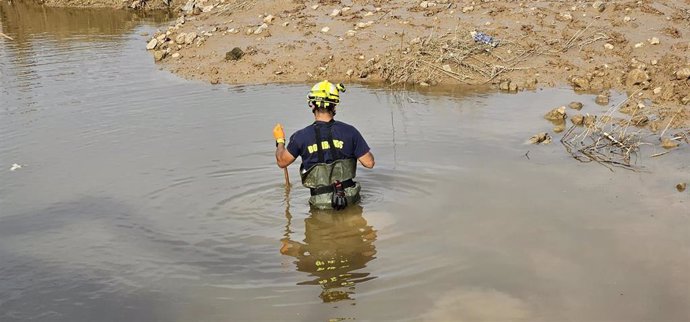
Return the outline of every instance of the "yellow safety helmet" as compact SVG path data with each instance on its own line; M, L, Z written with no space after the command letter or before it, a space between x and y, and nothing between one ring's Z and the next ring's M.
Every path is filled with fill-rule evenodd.
M311 89L308 95L308 102L309 106L313 109L319 107L319 108L326 107L335 107L335 105L339 103L339 95L340 91L345 92L345 88L342 83L334 84L326 80L325 80L314 85Z

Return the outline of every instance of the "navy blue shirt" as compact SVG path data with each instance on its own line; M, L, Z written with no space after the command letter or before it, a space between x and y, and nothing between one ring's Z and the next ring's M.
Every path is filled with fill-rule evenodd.
M328 163L335 161L337 159L357 159L369 152L370 148L362 136L356 128L348 124L336 120L329 122L318 121L294 133L290 138L287 148L288 152L294 157L301 156L302 160L302 164L301 169L308 169L315 164L319 163L317 141L315 127L320 128L321 144L324 159L323 162ZM329 133L332 133L332 138L337 152L333 153L329 139Z

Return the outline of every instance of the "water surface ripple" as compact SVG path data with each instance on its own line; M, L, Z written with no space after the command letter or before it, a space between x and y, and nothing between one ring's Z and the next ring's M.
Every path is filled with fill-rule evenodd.
M216 86L186 81L158 69L143 48L147 39L139 34L153 31L161 19L134 17L132 13L46 9L2 2L0 13L2 30L17 40L0 39L0 321L198 321L276 320L323 321L328 319L466 321L690 321L690 213L688 196L671 189L680 180L690 177L686 153L671 154L646 165L648 173L610 172L603 167L571 161L559 145L527 146L522 143L536 131L550 131L550 124L539 117L545 110L577 99L585 103L584 113L601 111L591 96L555 89L511 95L466 92L408 93L418 104L385 90L350 85L336 118L357 126L370 143L377 158L376 170L359 169L358 180L363 184L362 204L337 215L311 210L307 206L308 191L300 187L297 167L290 167L293 189L284 188L282 171L275 167L270 129L279 120L290 134L312 121L304 100L308 85L254 86ZM12 163L23 164L23 168L9 172ZM18 20L23 13L32 20Z

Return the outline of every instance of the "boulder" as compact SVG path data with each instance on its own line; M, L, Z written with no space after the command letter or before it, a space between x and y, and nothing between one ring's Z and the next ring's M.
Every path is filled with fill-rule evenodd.
M158 50L154 51L154 60L157 62L161 61L167 56L167 52L164 50Z
M188 44L188 45L193 43L193 42L198 36L196 32L191 32L186 34L184 40L184 44Z
M579 76L573 76L570 78L570 82L573 86L575 90L589 90L591 86L589 79Z
M244 55L244 51L238 47L236 47L229 51L227 52L225 58L225 59L229 61L230 60L236 61L243 57Z
M555 108L544 115L544 118L550 121L561 121L565 119L567 115L566 114L566 108L565 106L561 106L557 108Z
M578 114L571 116L570 120L574 125L578 125L580 126L584 124L584 121L585 117L581 114Z

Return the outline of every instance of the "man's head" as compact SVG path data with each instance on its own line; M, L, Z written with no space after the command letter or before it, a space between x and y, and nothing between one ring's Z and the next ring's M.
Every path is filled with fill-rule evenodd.
M339 92L345 92L345 87L341 84L333 84L325 80L318 83L313 86L308 95L308 105L312 110L313 113L328 113L334 116L336 114L335 109L336 106L339 102Z

